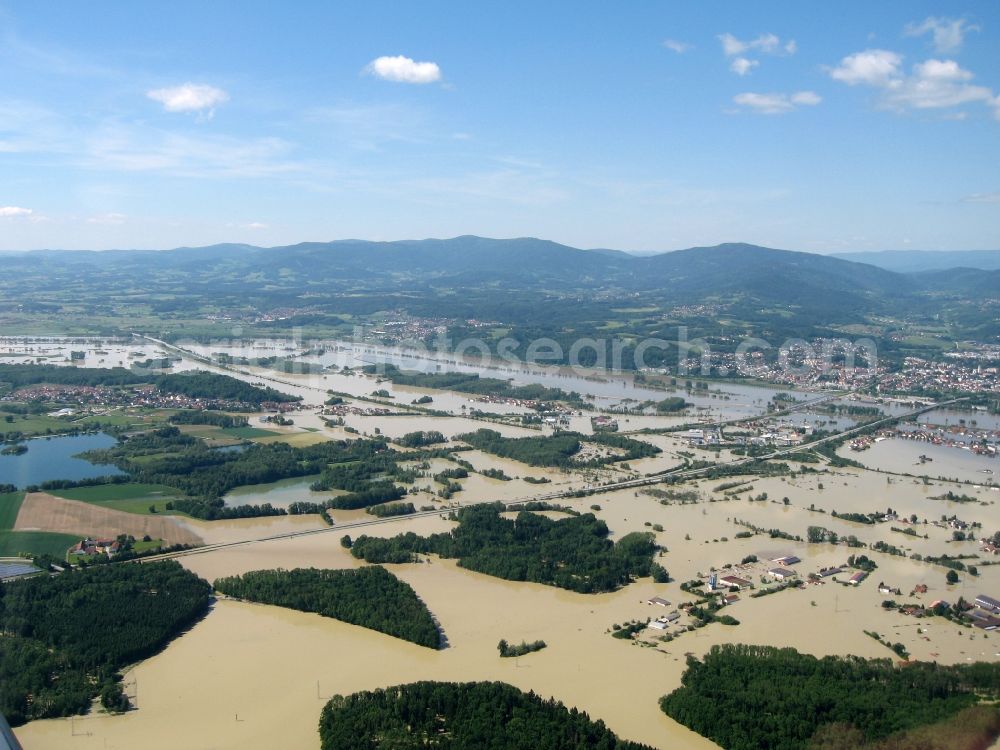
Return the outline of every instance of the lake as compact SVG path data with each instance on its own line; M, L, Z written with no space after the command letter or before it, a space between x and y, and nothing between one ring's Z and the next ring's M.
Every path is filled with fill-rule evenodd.
M0 484L12 484L19 488L54 480L79 480L103 476L123 474L116 466L94 464L74 456L85 451L113 447L117 442L115 438L104 433L94 433L81 435L30 439L24 443L28 449L26 453L14 456L0 456Z

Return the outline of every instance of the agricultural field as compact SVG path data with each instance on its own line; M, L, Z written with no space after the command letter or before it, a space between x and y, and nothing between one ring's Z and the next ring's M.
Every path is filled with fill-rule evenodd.
M166 507L167 503L181 495L178 491L166 486L140 483L124 483L54 490L49 493L61 498L97 505L113 510L145 515L154 514L182 514Z

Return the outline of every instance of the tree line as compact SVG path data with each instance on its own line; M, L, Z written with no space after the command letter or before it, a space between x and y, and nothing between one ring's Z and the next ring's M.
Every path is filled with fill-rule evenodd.
M121 691L119 669L153 655L207 612L211 590L207 583L173 561L146 564L105 565L18 580L0 585L0 709L13 726L35 719L66 716L85 712L98 694L109 709L123 709L128 704Z
M455 438L487 453L519 461L531 466L569 468L594 467L609 463L654 456L661 450L649 443L613 433L601 432L588 437L571 431L559 432L552 435L509 438L494 430L483 428L476 431L459 435ZM622 454L595 458L584 461L575 458L585 441L620 450Z
M470 394L499 396L517 399L545 401L560 401L582 406L585 402L577 391L567 392L559 388L547 387L539 384L513 385L510 381L496 378L485 378L475 373L446 372L442 373L425 373L417 371L405 371L391 364L367 365L361 369L367 374L375 374L388 379L395 385L447 390Z
M310 612L374 630L430 648L440 648L440 635L431 613L409 585L378 565L356 569L338 570L305 569L283 570L261 570L216 580L214 586L217 591L235 598Z
M223 428L234 428L247 427L249 423L247 416L225 414L217 411L199 410L184 410L172 415L167 419L170 424L199 425L208 425Z
M498 682L459 683L419 682L411 684L334 697L322 709L319 728L322 750L369 750L376 747L391 747L395 750L422 750L427 747L450 748L486 748L496 750L653 750L647 747L620 739L600 721L592 721L586 713L566 707L554 699L544 700L533 692L525 693L507 684Z
M353 556L371 563L411 563L417 554L436 554L445 558L457 558L459 566L508 580L537 582L583 593L612 591L631 582L633 578L652 575L654 567L653 556L658 549L652 533L637 532L626 535L616 543L610 541L608 526L591 513L555 520L530 512L520 512L515 520L502 517L505 506L501 503L468 506L457 511L458 527L449 532L422 537L410 532L386 539L362 535L354 541L351 550Z
M183 491L188 497L171 500L171 508L207 520L283 514L285 510L268 505L227 507L221 497L235 487L272 482L288 478L322 474L315 488L348 490L350 494L332 499L327 507L364 507L400 498L405 493L386 478L372 481L375 476L398 470L392 452L383 440L335 440L304 447L294 447L284 443L250 443L233 450L221 450L209 447L200 439L181 433L176 426L168 426L133 436L121 435L118 444L108 449L89 451L83 455L92 462L113 464L134 481L170 486Z
M0 383L13 390L30 385L40 384L119 387L152 383L162 392L212 400L235 401L256 406L266 402L281 402L300 401L301 397L288 395L269 387L254 385L230 376L198 370L184 373L153 375L124 368L83 368L43 364L21 365L0 365Z
M740 645L714 646L701 660L690 658L680 688L661 699L661 709L675 720L730 750L797 750L808 747L821 729L829 737L831 727L865 741L879 740L893 734L941 721L983 699L995 699L1000 693L1000 665L991 663L949 666L914 661L897 668L890 659L869 660L854 656L817 658L788 648ZM823 747L858 747L854 745L828 744Z

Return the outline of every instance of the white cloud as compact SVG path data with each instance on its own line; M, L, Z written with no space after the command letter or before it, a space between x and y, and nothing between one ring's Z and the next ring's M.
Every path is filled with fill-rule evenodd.
M904 32L907 36L921 36L929 33L932 34L932 43L937 52L943 54L958 52L963 45L966 33L980 31L978 26L968 24L964 19L955 19L928 17L921 24L911 23L905 27Z
M878 49L871 49L844 57L839 66L830 71L831 77L849 85L863 84L879 86L886 85L899 74L902 57L894 52Z
M790 98L793 104L804 106L815 106L821 103L822 99L819 95L812 91L801 91L793 94Z
M0 206L0 218L20 218L33 216L34 212L32 209L14 206Z
M737 105L760 114L783 114L794 110L801 106L815 106L822 102L822 98L813 91L800 91L791 94L777 93L761 93L747 92L736 95L733 100Z
M722 44L724 54L728 57L740 55L750 52L758 52L764 54L794 54L797 50L797 45L794 40L790 40L783 45L779 37L771 33L765 33L752 40L741 40L729 33L725 33L718 36Z
M731 63L730 68L731 70L741 76L745 76L755 67L759 65L759 62L755 60L751 60L743 57L735 57Z
M664 47L678 54L683 54L691 49L693 45L688 43L672 39L666 39L661 43Z
M253 230L261 230L266 229L270 226L268 224L260 222L252 222L248 224L247 223L246 228Z
M759 61L750 57L750 55L793 55L797 50L797 43L793 40L789 40L783 43L777 35L770 33L765 33L752 40L741 40L729 33L718 35L725 57L733 58L730 64L730 70L740 76L745 76L754 68L759 66Z
M436 82L441 79L441 72L439 66L433 62L417 62L410 58L401 55L378 57L366 66L365 71L382 79L397 82L417 84L424 84Z
M974 102L982 102L993 108L996 115L1000 118L1000 100L990 88L972 84L973 74L953 60L930 59L914 65L909 75L902 71L902 56L892 51L873 49L847 56L841 62L839 66L829 71L832 78L851 85L865 84L882 90L881 105L894 110L951 108Z
M933 59L914 65L912 75L893 83L887 95L887 103L901 107L912 107L918 109L953 107L971 102L982 101L993 104L993 92L988 88L967 83L973 78L972 73L963 69L954 61L949 60L941 61Z
M162 104L165 110L171 112L203 112L207 110L210 116L216 106L229 100L229 95L221 89L205 84L186 83L178 86L154 89L147 92L147 97Z
M1000 192L995 192L991 193L977 193L966 196L961 199L962 202L973 203L1000 204Z

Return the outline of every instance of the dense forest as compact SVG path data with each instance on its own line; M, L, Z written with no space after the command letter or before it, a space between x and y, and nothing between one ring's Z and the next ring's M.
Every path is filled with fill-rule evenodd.
M266 402L281 402L298 401L302 398L282 393L272 388L253 385L227 375L202 371L195 371L172 374L152 375L119 367L113 368L93 368L71 367L43 364L26 365L0 365L0 385L12 389L38 384L95 386L128 386L153 383L160 392L210 400L237 402L257 407Z
M86 711L99 693L106 708L121 709L128 705L121 692L118 669L152 655L200 618L208 609L211 588L207 583L172 561L156 563L98 566L53 576L37 576L0 585L0 678L0 710L14 726L33 719L66 716Z
M439 389L471 394L499 396L508 398L544 401L559 401L579 405L585 403L578 392L566 392L561 389L547 387L539 384L513 385L510 381L496 378L484 378L475 373L448 372L444 373L425 373L417 371L404 371L391 364L365 365L362 370L368 374L375 374L388 379L395 385Z
M532 512L522 512L513 520L500 516L506 507L501 503L465 507L457 512L458 527L450 532L421 537L411 532L387 539L362 535L355 540L351 549L354 556L372 563L399 563L412 561L417 553L432 553L447 558L457 558L459 566L509 580L538 582L584 593L611 591L628 584L633 578L651 575L656 544L651 533L632 533L621 538L617 544L608 539L609 532L605 523L589 513L556 521Z
M220 450L209 447L202 440L182 433L173 425L137 435L120 437L118 444L108 449L86 452L85 457L94 462L113 464L139 482L165 485L182 490L188 497L173 501L173 508L206 519L280 514L282 510L261 506L224 507L220 497L235 487L272 482L287 478L322 474L323 487L347 490L353 494L335 498L330 507L346 507L357 501L361 507L397 499L404 494L387 479L371 481L375 476L396 470L392 452L383 440L328 441L305 447L293 447L285 443L247 444L236 450Z
M434 649L440 646L440 635L431 613L409 585L378 565L356 569L340 570L301 569L252 571L239 576L217 579L214 584L215 590L235 598L310 612L374 630Z
M186 425L208 425L223 428L234 428L247 427L249 422L246 416L232 415L217 411L199 410L184 410L172 415L167 419L171 424Z
M237 402L259 408L262 403L271 402L275 403L301 401L301 397L286 394L267 386L254 385L226 375L202 371L166 374L154 377L152 381L161 392L182 395L197 398Z
M609 463L653 456L661 450L649 443L613 433L601 432L588 437L576 432L558 432L552 435L511 438L504 437L497 431L483 428L474 432L458 435L455 439L469 444L474 448L502 457L517 460L532 466L570 468L592 467ZM584 460L576 459L584 441L613 449L612 455Z
M432 430L427 431L416 431L405 434L396 441L400 446L414 448L437 444L446 442L446 439L440 431Z
M701 661L690 657L681 687L661 700L661 708L671 717L729 750L796 750L809 747L815 736L818 747L855 747L859 744L837 744L838 735L873 740L943 720L978 702L980 696L993 699L1000 696L1000 664L984 663L948 667L914 661L898 668L890 660L867 660L856 657L826 657L821 659L787 648L735 645L714 646Z
M395 750L420 750L430 747L450 750L652 750L647 747L619 739L600 721L592 722L586 713L568 709L559 701L543 699L532 692L524 693L509 685L498 682L458 683L419 682L411 684L335 697L323 708L319 729L322 750L372 750L391 747Z

